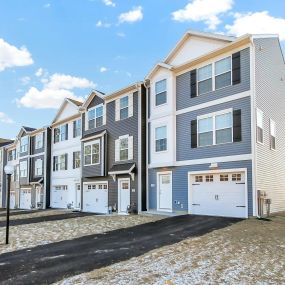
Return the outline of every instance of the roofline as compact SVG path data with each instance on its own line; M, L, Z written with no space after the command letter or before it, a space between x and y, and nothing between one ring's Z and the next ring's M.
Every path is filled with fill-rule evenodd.
M160 68L165 68L171 70L173 69L173 66L165 63L164 62L160 62L156 64L147 75L145 78L145 80L146 80L150 79L155 72Z
M96 90L92 90L90 94L88 96L84 103L79 107L79 110L84 109L82 110L86 109L94 97L95 95L104 100L105 95L104 95Z

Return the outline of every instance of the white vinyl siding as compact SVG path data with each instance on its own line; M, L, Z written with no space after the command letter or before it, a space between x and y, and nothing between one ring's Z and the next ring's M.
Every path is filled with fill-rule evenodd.
M273 150L277 149L276 148L276 124L271 118L270 121L270 148Z
M35 175L37 176L41 176L43 173L43 163L42 159L37 159L35 162Z
M133 94L128 94L130 95L124 96L115 100L115 120L117 121L126 119L133 116Z
M27 161L21 161L20 164L20 177L23 178L27 177Z
M256 114L257 112L257 142L262 143L263 143L263 131L264 133L263 128L263 112L258 109L257 108Z
M121 137L115 141L115 161L121 161L132 160L133 158L133 137L128 135L126 135Z
M166 78L155 83L155 105L157 106L162 105L166 103L167 103L167 83Z
M43 133L39 133L41 134L37 134L35 137L35 149L41 149L43 146Z
M100 164L100 142L98 141L94 142L92 142L84 145L84 164L85 166L92 165Z
M20 143L20 152L23 153L27 152L28 150L28 136L24 136L26 137L22 137Z

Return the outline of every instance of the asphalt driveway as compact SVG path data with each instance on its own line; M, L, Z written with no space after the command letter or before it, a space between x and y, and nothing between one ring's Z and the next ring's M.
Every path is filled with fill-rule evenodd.
M0 284L49 284L63 279L64 278L103 267L141 255L151 250L167 245L171 245L190 237L203 235L217 229L224 228L240 221L239 219L217 217L197 216L184 215L182 216L172 217L154 222L128 228L107 232L103 234L91 235L71 240L44 245L29 249L16 251L0 255Z

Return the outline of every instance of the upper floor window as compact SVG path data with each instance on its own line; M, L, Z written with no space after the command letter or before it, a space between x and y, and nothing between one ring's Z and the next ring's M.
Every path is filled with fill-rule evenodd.
M128 135L127 135L119 137L120 138L115 141L115 161L119 161L132 160L133 158L133 137Z
M80 119L73 121L73 138L80 136L81 136L81 119Z
M230 85L232 84L232 78L231 71L232 69L231 64L232 62L231 57L226 57L228 58L225 58L216 62L215 65L215 89L219 89Z
M78 152L73 152L73 169L81 168L80 167L81 158L80 155L80 151L76 151Z
M198 146L203 147L201 146L206 146L219 144L231 142L233 141L233 128L232 111L227 112L208 115L205 117L198 118Z
M262 143L263 143L263 112L258 109L257 108L256 114L257 112L257 142Z
M129 100L128 96L124 96L126 97L120 98L120 120L122 120L128 118L128 112L129 104Z
M276 125L274 121L270 119L270 146L272 150L275 150L276 148Z
M23 178L27 177L27 161L21 161L20 164L20 177Z
M2 151L0 148L0 163L2 163L3 156Z
M66 170L68 169L68 154L61 154L63 155L55 156L53 158L53 171Z
M100 162L100 144L99 139L98 141L87 144L84 145L84 164L85 166L89 165L93 165L101 163Z
M35 162L35 175L37 176L41 176L43 173L43 163L42 159L37 159Z
M103 106L101 105L94 108L90 109L89 108L88 115L88 129L91 129L102 126L103 124Z
M43 146L43 133L39 133L41 134L37 134L35 137L35 149L41 149Z
M133 116L133 94L130 94L119 98L115 100L115 120L117 121L126 119Z
M12 149L14 150L9 150L8 153L8 161L16 160L16 149Z
M155 151L157 152L166 151L167 149L167 128L166 126L162 126L155 129Z
M20 152L23 153L24 153L28 151L28 136L23 137L21 138L20 147Z
M210 64L208 65L198 69L198 95L199 95L212 91L212 64Z
M68 140L68 124L63 124L65 125L62 125L54 129L54 143L56 143L60 141L63 141Z
M166 103L167 101L167 83L166 79L159 81L155 83L155 105L158 106Z

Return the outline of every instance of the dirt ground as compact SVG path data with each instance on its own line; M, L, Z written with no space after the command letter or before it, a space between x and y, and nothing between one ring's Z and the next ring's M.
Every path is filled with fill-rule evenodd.
M81 285L86 284L107 285L122 285L151 284L160 285L209 284L285 284L285 215L272 217L270 221L258 220L254 218L242 221L223 229L217 230L200 237L189 238L176 244L153 250L141 256L100 269L69 278L55 284L58 285Z

